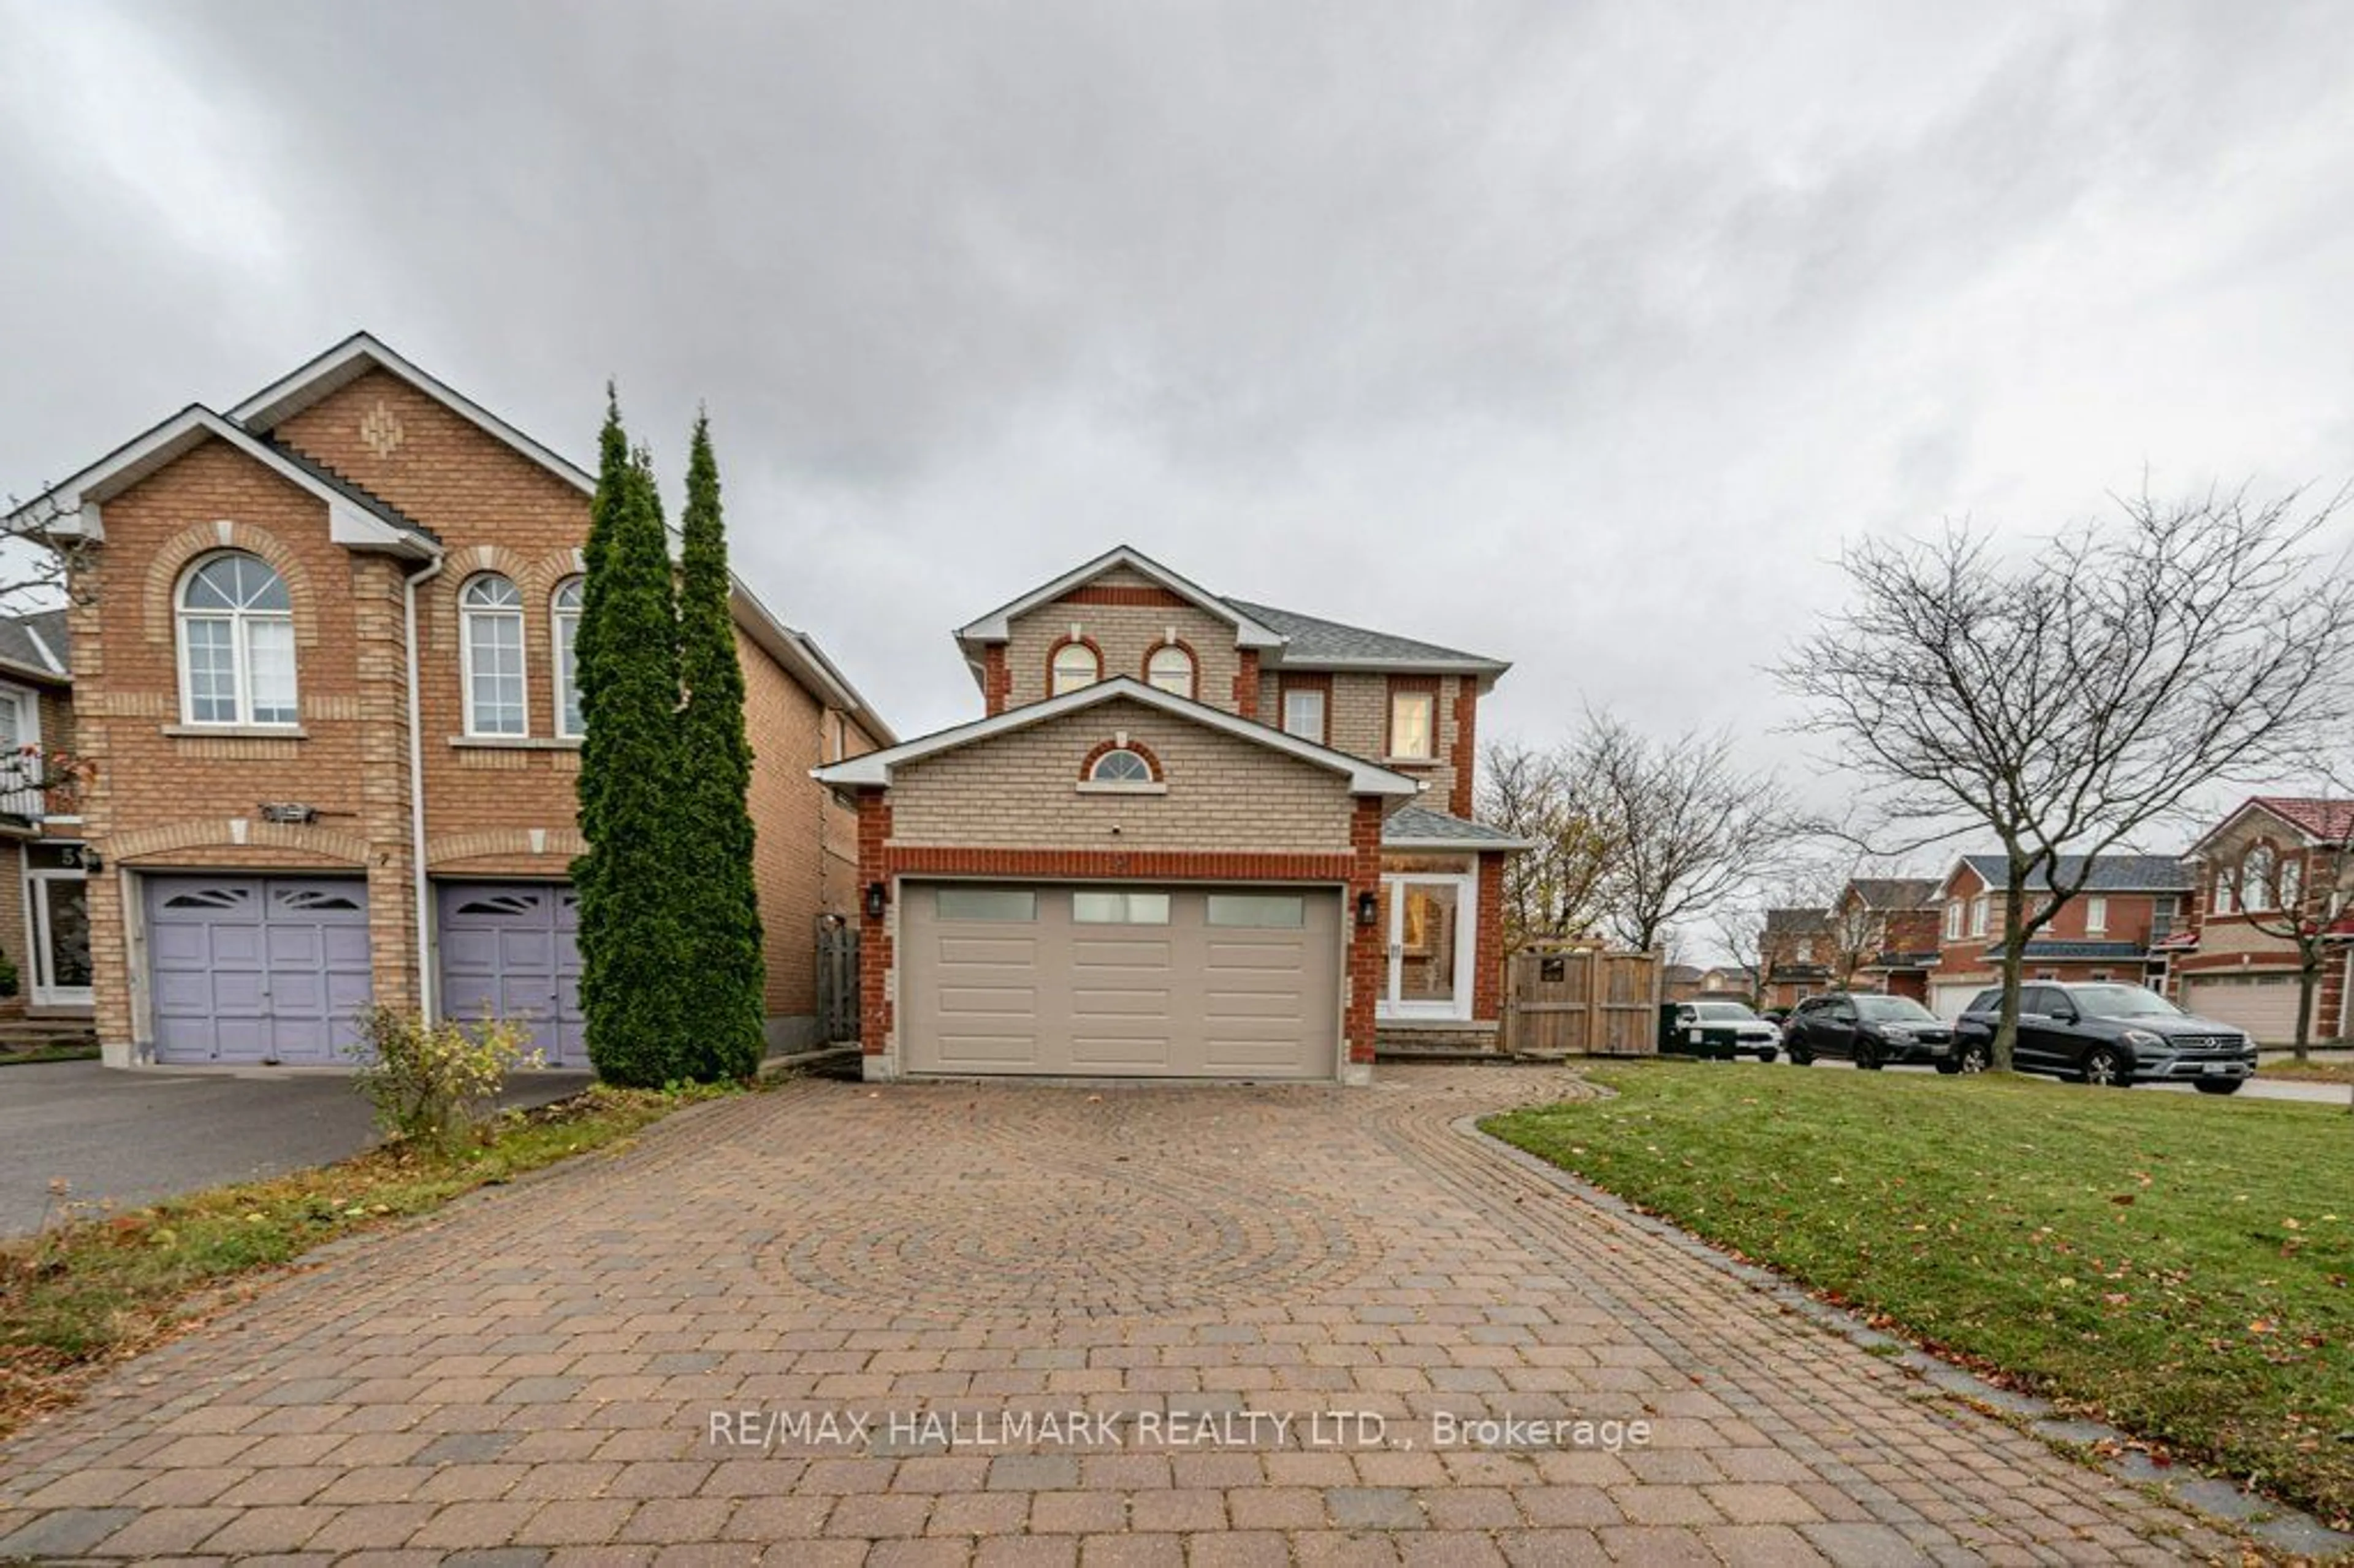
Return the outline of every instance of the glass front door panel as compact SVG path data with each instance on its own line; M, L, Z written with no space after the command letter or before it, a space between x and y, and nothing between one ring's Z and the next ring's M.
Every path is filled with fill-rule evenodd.
M1397 1001L1408 1004L1452 1004L1457 988L1456 963L1459 889L1453 884L1408 882L1399 888Z
M40 978L46 991L73 992L86 990L91 983L91 969L87 883L80 878L41 877L37 882L41 920Z

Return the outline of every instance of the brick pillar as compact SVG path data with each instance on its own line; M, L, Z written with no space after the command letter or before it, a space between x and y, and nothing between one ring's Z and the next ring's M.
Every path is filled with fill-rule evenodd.
M1235 711L1241 717L1255 719L1258 716L1260 680L1259 653L1257 649L1242 649L1239 654L1239 666L1235 679L1233 696Z
M1449 814L1464 820L1471 820L1475 813L1475 774L1477 762L1476 717L1479 682L1471 676L1458 678L1455 703L1454 779L1449 800ZM1486 873L1483 868L1483 899Z
M1350 926L1349 998L1345 1027L1350 1063L1370 1066L1374 1058L1375 1010L1385 964L1383 935L1378 925L1357 924L1356 905L1364 895L1379 895L1383 805L1378 797L1363 797L1356 800L1351 836L1353 866L1343 918Z
M888 885L885 851L891 832L892 810L886 792L871 787L859 792L858 822L859 906L861 925L860 977L861 1001L861 1044L864 1055L880 1055L886 1050L894 1018L889 988L893 959L889 908L879 916L869 911L865 903L865 888L877 881Z
M1502 974L1504 959L1503 884L1506 855L1500 853L1486 853L1479 857L1475 949L1475 975L1472 1014L1475 1022L1500 1021Z
M985 710L987 715L993 715L1004 711L1010 699L1011 677L1006 647L1002 643L991 643L985 648L983 657L983 682Z

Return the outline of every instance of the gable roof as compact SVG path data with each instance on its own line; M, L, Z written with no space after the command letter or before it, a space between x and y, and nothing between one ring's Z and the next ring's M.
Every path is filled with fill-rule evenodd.
M1508 662L1407 638L1237 599L1228 600L1236 609L1279 630L1286 640L1277 662L1286 668L1340 669L1364 667L1474 673L1493 676L1510 669Z
M2097 856L2080 891L2090 894L2122 892L2186 893L2194 886L2194 878L2178 857L2162 855L2118 854ZM1991 892L2008 888L2008 861L2001 854L1974 854L1961 856L1956 868L1965 864L1978 874ZM2084 857L2077 855L2059 856L2059 874L2062 881L2074 882ZM2048 891L2051 879L2040 871L2029 879L2030 891Z
M1235 627L1240 647L1280 648L1284 635L1224 599L1124 544L986 614L955 632L959 642L968 645L1002 642L1010 639L1012 620L1034 609L1051 602L1110 570L1124 567L1142 575L1196 607Z
M530 437L403 357L366 331L360 331L231 408L228 417L257 433L267 434L285 420L372 370L381 369L401 379L581 492L593 494L596 482L591 473Z
M1812 934L1828 931L1829 923L1827 912L1819 909L1800 907L1768 908L1766 912L1765 930L1770 934Z
M1868 908L1882 910L1918 910L1935 907L1943 884L1936 878L1856 878L1848 884Z
M1410 798L1423 789L1419 781L1360 758L1153 687L1123 675L841 762L811 769L812 777L834 788L889 787L894 770L898 767L1083 710L1116 699L1128 699L1288 755L1346 778L1352 794Z
M898 738L811 636L781 621L737 579L731 577L731 609L733 620L764 652L798 682L829 705L843 710L882 747L896 746Z
M2354 838L2354 800L2328 798L2262 796L2250 798L2195 842L2186 853L2193 857L2201 856L2211 844L2227 834L2253 812L2264 812L2317 845L2342 844Z
M260 439L227 418L201 405L192 404L16 509L5 519L9 530L58 538L103 539L102 504L208 440L219 440L326 503L331 538L336 543L427 556L437 554L439 542L432 534L387 503L279 444Z
M69 682L70 668L70 641L66 611L60 609L0 618L0 668L57 682Z

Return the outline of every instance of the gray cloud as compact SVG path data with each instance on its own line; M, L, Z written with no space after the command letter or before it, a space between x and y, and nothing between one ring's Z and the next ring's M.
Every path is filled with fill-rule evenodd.
M1834 592L1840 540L1965 514L2030 534L2085 513L2150 464L2160 486L2346 474L2354 173L2354 13L2334 5L1815 8L1334 5L71 6L0 0L0 319L13 352L0 483L21 493L194 397L224 403L362 324L564 450L588 452L605 376L619 375L633 424L673 465L696 399L714 412L743 571L912 732L970 715L976 704L946 629L1118 539L1231 591L1513 657L1488 729L1556 732L1590 699L1663 726L1736 725L1768 756L1796 758L1760 666Z

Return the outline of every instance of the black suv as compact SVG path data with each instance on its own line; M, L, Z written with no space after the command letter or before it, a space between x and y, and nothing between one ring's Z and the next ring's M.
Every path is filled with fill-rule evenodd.
M1966 1061L1956 1052L1954 1029L1912 999L1875 993L1833 992L1804 999L1784 1025L1783 1042L1795 1065L1807 1065L1819 1056L1851 1059L1860 1069L1873 1070L1891 1063L1925 1063L1946 1074L1964 1070Z
M2244 1032L2188 1014L2153 991L2129 984L2031 981L2022 986L2013 1065L2020 1071L2053 1074L2096 1085L2127 1086L2137 1081L2188 1081L2202 1093L2232 1095L2256 1071L2257 1049ZM1988 1050L1998 1025L2002 991L1997 988L1979 992L1960 1018L1956 1031L1965 1046Z

